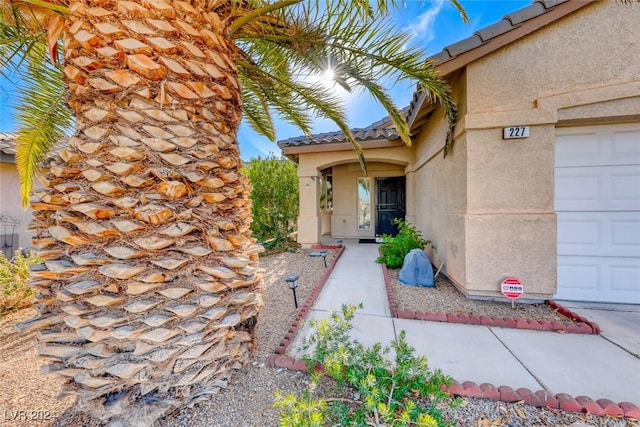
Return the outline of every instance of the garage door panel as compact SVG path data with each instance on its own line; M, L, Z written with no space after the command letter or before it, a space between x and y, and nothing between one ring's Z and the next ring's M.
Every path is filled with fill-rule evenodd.
M640 304L640 124L625 124L557 129L555 152L555 210L557 214L557 251L558 290L556 298L584 301L596 301Z
M630 209L636 210L640 210L640 166L627 166L625 167L621 167L618 173L611 174L609 180L605 181L608 185L610 191L612 203L616 205L629 202Z
M636 164L640 163L640 130L631 129L624 131L615 131L612 133L611 154L612 164Z
M568 134L562 135L556 137L555 166L560 167L568 166L572 167L579 166L587 166L597 164L597 159L602 156L601 147L598 136L596 132L577 132Z
M636 125L620 125L617 130L610 127L576 128L557 129L555 157L555 167L562 167L621 165L631 165L640 163L640 128Z
M569 211L640 211L640 165L629 165L625 166L584 167L574 168L557 168L555 174L555 208L556 212Z
M595 292L598 290L598 284L600 280L601 272L601 266L594 262L588 262L581 257L563 256L558 256L557 278L559 288Z
M558 290L555 298L562 299L585 301L603 301L621 303L640 304L640 266L635 258L609 258L587 257L559 256L557 274Z
M586 250L592 250L600 244L600 223L602 222L595 218L591 220L586 219L580 215L571 215L571 213L558 213L557 217L558 227L557 235L559 251L558 254L566 254L573 253L579 249ZM560 248L565 248L561 252Z
M557 229L558 255L622 257L640 257L640 216L636 219L629 219L628 213L624 212L558 212L557 217Z
M556 190L555 193L555 211L580 210L590 210L601 204L602 192L601 177L592 171L586 171L571 169L556 170L555 183Z
M630 263L630 265L622 265L619 263L611 266L610 271L611 286L613 290L631 291L640 292L640 266L635 263Z
M619 220L613 220L611 223L611 241L612 245L618 248L623 248L628 247L633 252L626 252L627 255L632 256L640 256L640 218L636 220L629 220L625 219Z

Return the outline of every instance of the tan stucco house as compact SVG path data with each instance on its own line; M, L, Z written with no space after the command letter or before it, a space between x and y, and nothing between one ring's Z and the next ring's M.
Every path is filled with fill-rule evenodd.
M384 120L354 132L363 147L369 171L365 177L352 149L339 132L279 141L283 154L299 163L300 193L299 242L305 246L319 242L323 234L338 238L371 238L389 230L389 218L404 217L433 242L432 258L465 294L474 297L500 297L500 282L507 276L521 279L527 298L535 299L551 298L640 304L640 34L640 4L627 5L615 1L539 0L431 57L451 85L460 111L452 153L442 156L448 126L440 110L417 92L406 112L412 130L413 146L402 146L394 129Z
M31 219L31 209L26 210L22 208L19 190L19 179L15 163L15 134L9 133L0 133L0 253L9 258L13 256L13 252L19 248L26 248L31 247L31 234L27 229Z

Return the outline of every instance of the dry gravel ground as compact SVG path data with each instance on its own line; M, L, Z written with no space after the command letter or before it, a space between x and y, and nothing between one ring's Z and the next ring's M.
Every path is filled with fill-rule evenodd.
M515 310L509 301L504 302L483 300L474 300L466 298L446 277L440 274L435 280L435 288L402 285L398 280L400 269L389 269L389 275L396 299L398 309L433 313L482 314L490 316L566 322L571 322L568 318L558 313L551 307L546 304L529 304L515 303Z
M308 251L300 250L296 253L287 253L265 257L261 265L266 268L264 295L265 307L259 317L258 348L254 362L236 373L226 390L213 397L211 401L175 412L156 422L155 427L183 426L198 427L257 427L278 425L278 412L271 407L275 390L299 392L308 384L308 375L303 373L265 367L266 359L279 343L296 315L290 291L283 280L294 273L300 276L298 292L300 302L304 302L324 271L321 259L308 257ZM45 363L36 356L36 346L34 334L17 335L13 330L13 325L36 314L32 308L0 318L0 426L101 426L99 422L82 413L74 412L72 398L56 399L60 384L56 377L40 375L40 367ZM520 403L510 404L480 399L464 399L459 407L445 411L446 415L460 426L566 426L576 423L598 426L617 427L629 426L640 427L636 421L567 413L527 406ZM328 381L319 391L332 386ZM331 252L328 258L332 261L336 252Z

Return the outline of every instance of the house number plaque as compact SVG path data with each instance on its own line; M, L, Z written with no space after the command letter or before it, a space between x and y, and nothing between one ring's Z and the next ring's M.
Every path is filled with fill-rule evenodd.
M507 127L503 128L503 139L511 139L528 138L530 135L530 130L529 126L517 126L515 127Z

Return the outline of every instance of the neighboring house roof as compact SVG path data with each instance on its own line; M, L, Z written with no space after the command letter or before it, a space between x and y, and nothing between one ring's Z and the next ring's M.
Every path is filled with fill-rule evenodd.
M15 163L16 145L16 135L12 133L0 133L0 162L7 163Z
M14 133L4 133L0 132L0 163L15 163L16 147L16 141L17 135ZM61 141L56 144L50 152L45 160L47 161L53 159L55 154L62 149L69 147L68 137L64 137Z
M498 22L476 31L472 36L445 47L438 53L429 58L436 66L442 76L446 76L464 67L470 63L563 17L591 3L596 0L534 0L531 5L513 12L505 16ZM433 104L427 93L417 90L414 94L409 106L404 110L413 134L428 120ZM333 132L314 135L297 137L277 142L280 149L295 146L342 143L347 140L341 132ZM373 124L366 128L353 130L357 142L383 138L387 131L390 139L398 139L397 132L393 133L390 127L390 121L388 117Z

